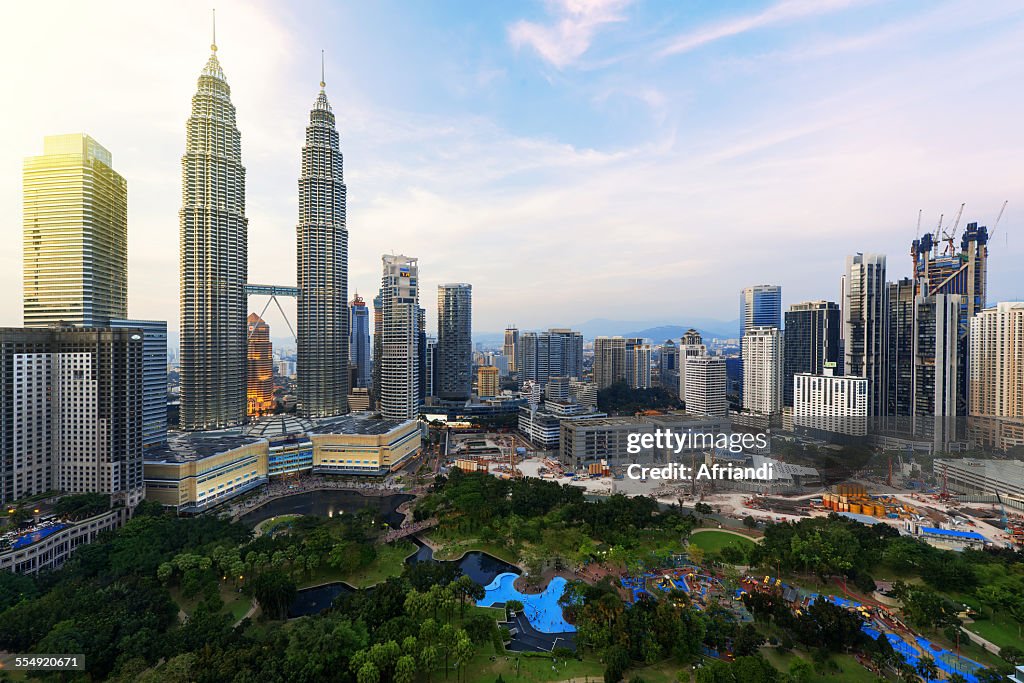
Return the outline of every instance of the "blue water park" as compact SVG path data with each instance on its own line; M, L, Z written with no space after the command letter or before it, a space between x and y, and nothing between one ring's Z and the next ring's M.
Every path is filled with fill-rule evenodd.
M858 613L864 620L861 630L875 641L883 635L900 658L911 666L916 667L919 661L926 656L932 658L936 666L946 678L955 673L960 675L969 683L978 683L978 672L985 669L984 665L942 647L921 636L909 632L904 636L891 630L897 625L879 609L870 607L846 598L811 594L806 601L808 605L817 600L824 600ZM944 679L930 679L937 682Z
M559 576L553 577L542 592L534 594L523 593L515 588L514 583L519 576L515 573L507 572L499 575L485 587L485 596L475 604L482 607L488 607L504 605L513 600L521 602L524 606L523 613L534 630L547 634L571 633L576 631L576 627L565 620L562 607L558 602L565 590L567 580Z

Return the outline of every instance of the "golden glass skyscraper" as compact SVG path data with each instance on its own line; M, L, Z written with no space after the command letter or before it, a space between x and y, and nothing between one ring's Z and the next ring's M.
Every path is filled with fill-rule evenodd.
M104 326L112 319L127 318L127 185L125 179L113 169L111 153L86 134L45 136L43 155L25 159L23 170L23 190L24 326L41 327L58 322L82 326Z

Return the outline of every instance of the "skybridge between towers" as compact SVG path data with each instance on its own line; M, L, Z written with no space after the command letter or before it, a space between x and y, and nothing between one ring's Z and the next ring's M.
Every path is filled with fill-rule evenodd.
M293 337L297 340L297 336L289 319L279 302L278 297L289 297L297 299L299 292L298 287L292 286L269 285L261 284L246 284L245 289L247 298L254 296L264 296L268 297L266 304L260 314L261 319L272 302L275 304L286 322ZM252 335L251 329L248 336Z

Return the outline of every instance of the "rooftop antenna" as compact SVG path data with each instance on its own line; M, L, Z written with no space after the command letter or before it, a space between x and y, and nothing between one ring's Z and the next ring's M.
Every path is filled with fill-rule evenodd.
M217 51L216 38L216 22L215 7L212 11L212 37L211 49L214 53Z
M325 88L325 68L324 55L324 51L322 48L321 53L321 77L320 86L322 90Z

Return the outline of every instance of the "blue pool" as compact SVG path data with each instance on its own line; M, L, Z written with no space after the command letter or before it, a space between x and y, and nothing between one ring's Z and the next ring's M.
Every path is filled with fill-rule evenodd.
M478 606L486 607L516 599L523 603L525 614L531 626L543 633L553 633L576 632L575 627L565 621L558 600L563 594L567 581L561 577L552 578L545 590L541 594L530 595L521 593L512 586L518 575L506 572L499 575L485 587L485 597L477 602Z

